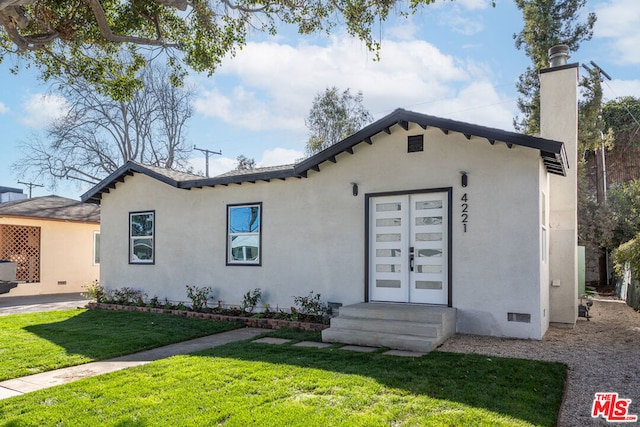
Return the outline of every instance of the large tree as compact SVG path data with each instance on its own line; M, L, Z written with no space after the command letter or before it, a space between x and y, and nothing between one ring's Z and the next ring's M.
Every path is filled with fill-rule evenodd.
M608 127L612 129L614 133L616 142L623 146L636 147L640 146L640 98L628 96L608 101L603 107L603 118Z
M68 179L95 184L129 160L160 167L187 170L187 160L190 150L185 141L186 124L192 113L191 100L193 93L191 89L173 86L169 81L166 68L149 66L137 75L145 84L129 100L115 100L100 94L91 83L79 78L68 84L60 84L57 92L69 102L67 112L47 128L44 136L36 137L24 142L22 148L23 156L12 166L17 175L35 180L43 179L51 183L52 188L59 180Z
M517 6L522 12L524 20L524 26L521 32L513 35L517 49L522 49L531 61L525 72L520 75L517 87L519 94L518 105L521 115L514 120L514 126L520 131L530 134L539 133L540 119L539 105L540 107L538 71L549 66L548 51L551 47L560 44L567 44L572 52L576 52L582 42L587 41L591 39L596 18L595 13L589 13L584 23L579 12L585 5L587 0L515 0Z
M237 163L236 164L236 170L242 171L246 171L255 169L256 165L256 163L254 159L253 158L249 158L243 155L239 155L236 159Z
M373 117L363 105L363 97L362 92L352 95L349 88L341 93L336 87L328 88L322 93L318 93L314 99L308 116L305 122L310 132L310 136L306 148L308 154L312 155L325 149L354 133L373 121Z
M380 43L372 32L373 26L386 19L391 9L406 15L436 0L418 0L407 2L392 0L350 1L320 0L142 0L117 1L109 0L0 0L0 58L16 55L26 58L40 68L45 78L57 75L80 76L95 84L98 89L111 95L130 96L141 82L134 77L149 57L148 50L162 51L175 71L174 78L180 78L182 71L180 64L184 62L191 69L212 73L224 57L231 55L245 44L248 31L254 29L275 34L280 23L296 25L301 35L322 31L330 32L336 25L343 25L349 34L363 40L369 49L378 51ZM125 44L135 60L131 62L121 62L113 55ZM114 74L121 76L119 81L112 81L107 77Z

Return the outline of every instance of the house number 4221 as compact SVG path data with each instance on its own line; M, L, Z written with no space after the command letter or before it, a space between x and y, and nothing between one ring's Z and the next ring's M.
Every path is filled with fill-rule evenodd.
M461 200L461 221L463 228L463 232L467 232L468 220L469 215L468 208L468 198L467 193L464 193L460 200Z

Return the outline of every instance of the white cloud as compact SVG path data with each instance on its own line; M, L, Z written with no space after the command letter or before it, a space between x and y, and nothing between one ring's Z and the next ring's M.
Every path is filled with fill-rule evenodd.
M53 121L61 117L66 113L68 106L66 99L60 96L53 94L32 94L22 105L24 116L20 119L23 124L29 127L36 128L44 128Z
M395 40L401 41L405 41L414 40L420 28L416 25L414 20L409 17L407 17L402 23L401 25L396 25L385 29L385 36Z
M277 148L264 151L260 160L255 163L259 167L275 166L280 165L291 164L296 162L304 157L304 153L301 151L290 149Z
M213 177L229 171L235 169L237 161L234 159L226 157L209 157L209 176ZM189 159L189 163L193 168L194 173L206 176L206 161L205 157L194 157Z
M640 99L640 80L613 80L611 81L605 81L603 85L603 97L607 100L611 100L619 97L626 96L632 96Z
M454 4L449 0L438 0L433 5L429 5L425 7L440 7L440 8L449 6L456 7L460 6L461 7L468 10L478 10L485 9L489 8L492 4L491 0L456 0Z
M498 124L503 128L510 128L514 110L498 105L505 102L489 83L492 77L488 67L457 59L440 51L429 43L421 40L401 41L383 40L383 49L380 61L373 61L370 53L359 42L347 37L332 37L328 46L309 45L304 43L294 46L272 42L250 43L234 58L225 62L213 79L200 81L202 88L201 95L194 103L195 110L203 115L220 119L231 125L259 131L273 130L302 133L306 131L304 121L315 95L330 86L364 92L364 105L377 118L399 107L408 108L441 116L444 112L461 110L461 106L478 105L476 115L490 118L488 125ZM475 94L478 102L469 102L469 93ZM230 86L219 85L218 81L233 81ZM459 118L463 121L474 115L470 113ZM443 110L442 106L452 106Z
M263 151L260 159L256 161L256 167L263 167L284 165L294 163L304 157L304 153L298 150L281 148L275 148ZM228 157L216 157L215 158L209 157L209 176L212 177L228 172L236 168L237 164L237 159ZM206 159L203 157L194 157L189 160L190 165L193 169L194 173L204 175L206 174Z
M594 10L598 18L594 30L594 37L609 39L611 52L615 57L612 61L622 64L640 64L640 31L640 3L636 0L611 0L606 3L599 4Z
M492 6L492 1L490 0L457 0L456 3L463 6L467 9L472 10L477 10L486 9Z
M6 107L1 101L0 103L0 114L5 114L9 112L10 111L8 107Z

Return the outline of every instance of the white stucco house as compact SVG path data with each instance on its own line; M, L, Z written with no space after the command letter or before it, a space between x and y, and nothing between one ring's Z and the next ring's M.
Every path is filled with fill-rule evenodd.
M577 318L576 204L577 64L561 63L541 72L542 124L541 136L529 136L399 109L326 150L297 164L230 173L208 179L128 162L83 196L82 201L101 204L101 283L107 288L131 286L162 298L185 300L185 285L212 286L221 300L238 304L246 292L260 286L269 305L290 308L293 297L319 291L323 300L342 304L339 315L324 333L325 340L414 348L394 341L400 335L411 335L405 322L432 323L416 313L447 312L451 323L444 331L523 338L541 339L551 323L571 327ZM351 318L368 318L358 327ZM371 339L352 338L370 333ZM383 330L388 324L397 324L395 329Z

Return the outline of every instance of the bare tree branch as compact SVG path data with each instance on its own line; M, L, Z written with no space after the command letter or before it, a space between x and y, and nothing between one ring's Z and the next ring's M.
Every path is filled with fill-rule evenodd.
M59 92L70 103L68 112L48 128L44 139L36 136L23 144L23 155L13 166L13 170L22 177L35 176L48 178L53 188L58 180L76 180L81 182L96 183L115 170L127 161L132 160L151 165L186 170L190 147L186 143L184 134L187 122L192 114L191 99L194 91L172 86L167 79L168 70L151 67L143 71L139 77L146 83L130 101L116 101L101 95L86 81L77 78L72 84L60 85Z

